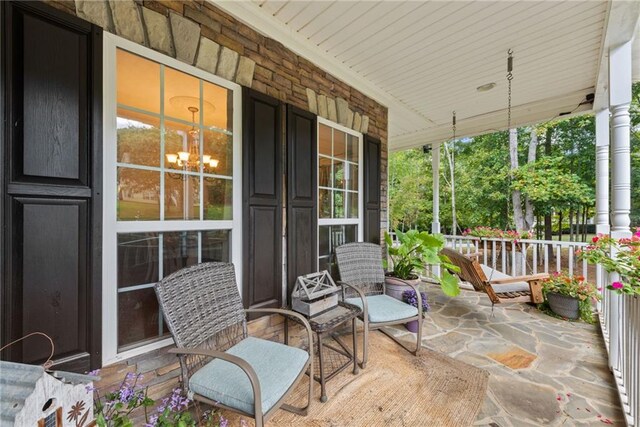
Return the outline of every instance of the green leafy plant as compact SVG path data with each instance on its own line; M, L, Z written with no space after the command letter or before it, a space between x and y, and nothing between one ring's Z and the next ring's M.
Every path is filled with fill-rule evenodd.
M593 238L591 244L585 248L585 250L579 253L579 259L585 260L591 264L600 264L607 272L620 274L620 279L609 284L607 288L619 294L640 295L640 229L639 227L631 238L616 240L607 235L599 235Z
M457 279L450 271L458 272L459 268L451 263L448 257L440 254L440 250L445 247L445 238L441 235L433 235L425 231L411 230L404 232L397 230L395 232L398 241L395 245L389 233L385 233L385 240L392 263L392 270L390 275L405 280L418 278L416 272L428 265L440 265L442 269L440 276L432 278L439 282L445 295L456 296L460 292ZM385 259L385 268L389 269L389 265Z
M583 276L571 276L564 273L555 272L547 279L543 280L543 292L546 299L547 293L556 293L562 295L569 296L577 299L579 304L579 314L581 319L589 323L593 323L593 308L592 303L600 299L600 295L594 285L587 282Z

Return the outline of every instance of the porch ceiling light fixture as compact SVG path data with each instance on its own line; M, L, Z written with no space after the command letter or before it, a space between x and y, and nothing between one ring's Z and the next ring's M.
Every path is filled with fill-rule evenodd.
M476 90L479 92L486 92L491 90L496 87L496 83L494 82L490 82L477 87Z
M203 154L201 163L199 146L200 136L200 130L193 125L188 132L188 136L187 145L188 151L179 151L176 153L166 153L166 159L169 164L176 165L186 171L199 171L201 165L204 173L214 173L220 161L207 154ZM200 110L194 106L187 106L188 111L192 113L192 123L195 123L195 114Z

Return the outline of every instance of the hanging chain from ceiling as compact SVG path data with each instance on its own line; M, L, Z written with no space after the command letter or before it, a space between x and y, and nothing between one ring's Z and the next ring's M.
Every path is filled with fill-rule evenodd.
M507 76L506 76L508 83L508 129L511 129L511 118L512 96L512 91L513 69L513 50L509 48L508 52L507 65Z

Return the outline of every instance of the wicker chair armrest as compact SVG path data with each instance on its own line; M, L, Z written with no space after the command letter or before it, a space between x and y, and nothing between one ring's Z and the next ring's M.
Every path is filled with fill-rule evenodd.
M181 356L189 355L200 356L205 356L213 358L217 358L233 364L239 367L246 374L250 381L253 390L254 400L254 408L255 414L262 414L261 397L261 390L259 380L255 371L245 360L237 356L216 350L201 348L175 348L168 351L169 353Z
M407 282L409 281L401 280L405 283L404 284L412 288L416 294L417 300L419 318L422 318L423 314L422 303L422 297L417 285Z
M516 282L521 282L526 281L526 282L542 280L547 278L550 276L545 273L540 273L540 274L520 276L513 277L501 279L493 279L488 281L493 285L508 284Z
M366 296L363 291L359 288L355 286L345 282L339 281L337 284L343 288L343 293L342 291L343 298L344 300L344 288L347 287L355 291L358 295L358 296L362 301L363 306L362 304L363 315L365 319L367 318L368 314L368 305L367 301Z
M284 315L297 318L306 329L309 342L309 348L308 352L310 356L311 360L313 360L313 333L310 325L307 319L302 315L296 312L291 310L271 308L260 308L256 309L245 309L245 313L271 313Z

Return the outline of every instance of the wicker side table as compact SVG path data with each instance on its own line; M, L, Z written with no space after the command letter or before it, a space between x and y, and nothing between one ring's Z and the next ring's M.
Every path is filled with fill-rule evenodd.
M308 319L311 329L316 333L318 349L317 354L319 360L316 364L319 373L313 373L313 379L321 383L321 403L328 400L326 393L326 382L353 363L353 374L358 374L359 370L357 362L357 332L356 321L362 310L357 306L339 301L338 306L333 308ZM339 327L348 321L352 321L353 352L344 344L336 332ZM285 343L288 343L288 321L297 319L285 317ZM339 347L322 341L328 334Z

